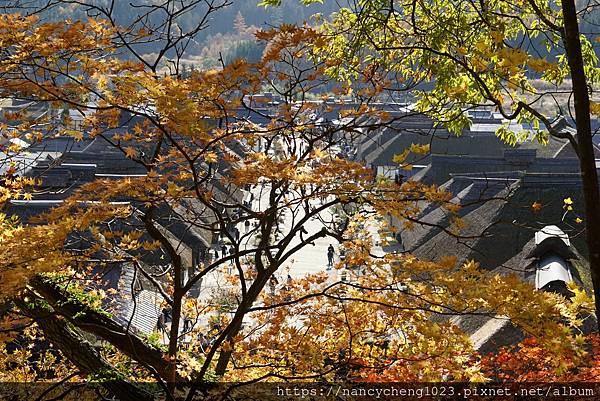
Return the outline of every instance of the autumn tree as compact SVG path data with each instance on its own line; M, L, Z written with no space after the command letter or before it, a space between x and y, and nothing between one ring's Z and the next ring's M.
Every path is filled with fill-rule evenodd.
M473 358L471 340L447 318L459 314L503 315L544 343L560 364L561 355L573 355L578 347L569 328L579 325L578 315L590 302L580 290L578 302L567 302L560 296L536 291L513 276L493 276L472 261L459 266L451 256L435 263L399 253L379 254L374 250L383 215L416 222L424 200L453 213L458 209L447 191L411 180L401 183L376 178L364 164L338 156L340 146L364 136L361 117L386 118L381 111L368 106L375 93L366 93L356 107L341 107L345 120L333 125L317 118L325 104L305 101L307 93L328 82L334 63L307 58L316 46L326 46L321 33L307 26L283 26L256 35L269 44L260 64L239 60L219 69L180 74L187 46L227 1L192 1L139 4L129 25L117 24L112 3L50 1L45 6L71 5L90 18L83 20L46 21L43 8L0 15L0 89L3 97L47 105L48 110L78 110L85 116L77 129L65 121L52 129L34 129L26 115L17 116L20 124L2 127L6 135L34 145L60 136L106 144L143 170L144 174L96 178L78 185L54 207L31 220L0 216L0 269L6 345L15 346L15 336L24 334L53 343L65 363L56 373L58 380L72 380L65 367L75 367L79 380L98 380L107 392L123 400L199 399L213 381L309 380L366 378L380 374L424 380L480 380L483 376ZM295 274L292 260L321 242L337 242L346 252L346 275L318 271L305 277ZM2 182L2 205L8 213L12 201L40 197L34 177L12 179L7 171ZM163 310L151 333L136 330L134 315L148 290ZM107 290L102 277L114 267L133 275L129 291ZM213 248L185 243L187 235L215 237L217 254ZM179 23L185 12L202 10L205 16L192 28ZM10 358L29 358L29 354L1 350L4 366L11 366ZM133 314L124 314L110 303L123 297ZM284 283L271 284L287 267L293 274ZM279 100L258 94L267 85ZM260 125L244 117L248 112L264 119ZM161 50L143 53L148 42ZM61 113L48 113L51 122ZM140 382L151 382L157 386L143 387ZM221 292L210 294L211 284ZM22 378L39 378L35 372Z
M534 138L544 143L549 135L569 140L579 158L583 187L587 245L596 301L596 310L600 311L600 201L590 118L599 112L593 96L598 79L597 55L593 44L595 40L594 21L595 9L588 2L527 0L521 1L447 2L383 1L359 1L341 10L329 21L323 24L322 33L327 39L316 46L322 60L329 59L328 74L346 80L362 76L370 84L360 92L395 93L404 82L411 81L418 83L413 94L419 110L430 115L451 131L457 133L470 124L467 110L489 105L506 119L529 123L532 128L516 133L505 127L498 128L497 135L505 141L513 144ZM569 130L565 124L567 116L575 122L576 130ZM266 5L279 5L281 1L262 1Z
M586 336L577 336L576 341L585 346L581 351L584 359L579 359L577 355L571 355L578 359L575 363L567 356L558 370L552 364L548 364L551 357L543 345L533 338L526 339L518 344L508 347L504 347L493 354L485 355L482 359L482 367L486 375L496 381L515 382L592 382L598 381L598 360L599 344L597 334Z

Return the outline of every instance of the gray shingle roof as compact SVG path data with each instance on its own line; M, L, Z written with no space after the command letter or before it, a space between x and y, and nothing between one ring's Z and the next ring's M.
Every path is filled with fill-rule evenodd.
M463 219L467 226L462 235L476 237L468 239L457 239L443 232L436 235L429 241L415 250L417 256L429 259L437 259L450 251L461 261L476 259L486 268L492 269L500 265L522 251L523 247L538 229L546 225L560 222L564 214L563 199L571 197L575 203L575 209L581 208L579 181L577 177L562 177L563 185L550 187L545 184L540 185L535 181L529 184L526 175L510 192L507 200L491 200L465 215ZM573 239L576 247L585 250L585 244L580 234ZM540 202L543 206L537 213L530 207L534 202ZM573 233L581 229L574 226ZM574 215L569 217L574 221Z
M359 158L364 159L368 165L393 165L393 157L407 149L413 144L430 144L430 154L499 157L503 155L504 149L510 148L492 133L488 132L467 132L459 136L440 129L436 130L424 130L420 132L410 131L397 131L389 128L380 133L366 148L362 149ZM427 155L417 155L408 156L407 162L414 163L428 160Z
M463 205L456 216L462 217L466 215L494 197L503 197L508 195L510 183L503 180L498 181L476 180L472 181L458 177L448 182L446 186L448 191L455 193L454 198L450 201L454 204ZM425 223L431 224L436 226L416 223L414 229L402 231L402 238L404 250L410 252L421 246L441 231L441 227L445 227L449 224L449 220L453 215L434 205L430 205L425 209L429 212L421 216L419 220Z
M155 292L147 290L143 290L138 293L125 304L123 309L119 315L117 321L126 327L129 323L134 330L146 334L151 334L157 327L158 319L162 312L161 297Z
M444 256L449 254L457 257L459 262L463 262L473 257L479 261L482 252L477 245L487 236L491 235L490 231L497 225L502 215L503 210L506 206L507 200L501 199L494 199L483 203L480 207L471 211L462 217L463 220L466 224L466 228L459 233L464 238L457 238L443 231L439 231L431 239L415 249L414 254L420 258L432 260L437 260ZM513 184L498 194L498 198L503 198L508 197L518 184Z
M439 230L426 241L422 241L413 253L418 257L435 260L447 254L456 256L460 263L474 258L492 275L501 274L515 274L525 281L534 284L535 280L539 247L545 245L536 245L534 236L537 231L549 224L557 224L567 232L572 234L570 251L562 254L571 258L566 262L575 281L589 290L589 266L577 248L585 250L585 245L580 235L576 235L581 228L573 222L574 216L567 216L563 222L563 199L571 196L576 210L581 207L579 178L575 175L553 176L549 174L536 174L534 179L526 180L529 175L525 175L508 189L500 191L498 195L506 196L505 200L497 199L481 204L462 217L468 226L461 234L474 238L457 239ZM500 346L516 343L524 338L524 334L505 318L487 314L472 314L453 317L452 321L470 335L475 346L483 353L495 350ZM585 317L583 331L590 331L594 327L595 317ZM531 208L532 202L541 202L542 208L536 212ZM557 186L549 186L544 182L548 179L563 183ZM471 186L462 191L467 193ZM433 216L436 212L431 212L429 216Z

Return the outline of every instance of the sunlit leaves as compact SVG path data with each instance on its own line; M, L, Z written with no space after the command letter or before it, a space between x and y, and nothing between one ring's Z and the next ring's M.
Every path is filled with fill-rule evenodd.
M584 336L578 335L573 338L579 348L573 352L569 352L563 355L560 360L556 360L546 346L536 339L528 338L515 346L503 348L496 354L485 356L482 361L483 371L496 380L515 382L576 382L595 381L600 372L598 364L599 342L597 335ZM582 349L588 348L587 352Z
M259 6L265 6L263 7L273 6L277 6L281 5L281 0L261 0L259 4ZM303 4L309 5L310 4L321 3L325 0L301 0Z
M249 338L235 349L241 375L247 379L272 371L286 376L299 367L309 374L323 374L336 365L353 367L348 373L348 378L371 381L394 380L483 380L487 373L481 372L467 336L450 322L431 321L432 317L443 313L490 310L499 315L508 316L514 323L539 336L541 345L554 359L547 365L557 369L580 350L568 341L569 333L560 323L561 318L571 318L579 311L589 309L590 299L578 289L582 301L569 304L555 296L536 291L513 276L501 276L488 273L472 261L456 269L455 259L447 258L438 264L417 259L409 255L389 255L385 261L362 259L366 273L354 275L352 283L331 287L318 283L316 276L290 283L297 297L325 290L327 297L306 298L300 302L264 311L254 315L264 326L258 338ZM284 292L266 301L268 305L284 302L290 293ZM357 244L349 247L349 254L360 252ZM392 274L384 268L388 263L396 266ZM351 359L339 359L340 350ZM237 372L233 370L228 377L236 377ZM244 354L250 349L254 350L252 355ZM366 322L361 316L371 316Z
M389 87L386 77L393 77L401 89L404 82L421 83L428 90L414 91L408 85L405 89L415 96L419 110L433 116L451 131L458 134L471 123L467 118L458 118L467 108L489 105L522 122L540 123L539 115L529 113L526 109L532 108L545 113L544 102L551 99L553 87L563 84L569 73L559 30L562 23L560 9L543 2L509 2L498 0L484 6L479 3L462 1L450 4L446 1L435 1L431 3L410 3L399 1L382 1L360 2L355 10L343 9L329 22L323 24L321 31L330 43L327 47L315 46L316 58L332 65L326 72L344 82L363 74L374 87ZM597 57L588 39L582 35L581 40L586 75L590 82L598 81ZM497 136L513 146L521 140L505 127L498 130ZM536 127L530 134L531 138L543 140ZM375 61L381 74L375 76L372 72ZM520 103L528 106L516 110ZM546 49L537 48L540 42Z
M268 44L260 64L235 61L218 70L195 71L187 76L169 75L114 55L115 30L99 20L46 25L32 18L5 16L0 21L0 41L9 56L0 61L4 87L18 87L20 92L39 101L74 104L85 114L81 130L65 129L59 132L80 141L85 133L108 144L148 172L129 177L99 177L78 187L62 202L31 224L0 215L0 270L3 296L16 296L36 273L55 271L82 283L91 269L113 263L143 268L145 256L154 256L160 273L144 275L147 280L159 280L163 293L181 301L184 315L198 321L189 344L174 344L175 351L165 357L185 379L196 379L207 354L199 349L197 333L210 330L213 341L232 320L230 312L241 304L249 317L241 331L214 345L217 358L232 351L234 358L225 380L255 379L267 374L335 379L340 366L353 366L347 377L362 380L484 380L472 342L452 318L481 311L510 321L535 336L556 356L579 352L567 326L580 324L579 311L590 307L584 293L577 291L574 303L536 290L515 276L490 273L471 260L461 265L450 255L433 262L402 253L374 256L376 236L385 216L399 219L401 228L409 229L417 225L425 203L433 203L447 212L453 234L466 227L451 193L439 187L411 180L400 182L377 176L364 163L343 158L333 148L341 135L364 135L355 122L366 117L385 124L392 116L367 105L369 100L405 84L416 98L416 109L437 118L438 123L457 135L472 122L464 111L475 104L496 104L513 113L531 88L526 69L564 72L562 61L545 60L513 45L525 30L510 17L514 5L495 1L483 14L475 12L476 3L438 1L414 4L415 23L407 20L406 9L388 10L389 2L363 1L364 14L342 9L329 24L319 28L285 25L255 34ZM284 213L300 207L314 219L322 219L316 210L328 202L353 209L334 222L326 222L319 233L337 238L346 255L334 270L347 280L333 284L325 273L287 281L285 287L271 293L262 287L284 264L274 256L294 249L302 224L290 233ZM195 267L183 239L168 231L177 223L212 237L231 237L231 228L246 220L248 231L261 231L248 240L250 251L217 260L203 260ZM320 86L332 77L342 81L333 86L340 98L360 98L360 106L342 108L340 115L350 122L347 127L324 127L310 114L317 113L321 103L302 101L306 85ZM184 296L178 276L196 274L215 273L227 284L213 301ZM9 176L3 183L0 201L30 197L26 182ZM101 291L81 293L82 285L71 292L96 310L107 297ZM266 86L289 90L279 104L253 96ZM427 154L430 146L414 144L393 160L409 170L408 154ZM243 188L265 190L257 209L248 206ZM497 134L512 145L530 137L502 127ZM132 375L131 360L116 353L110 356L120 370ZM267 121L261 125L247 121L243 113L256 106ZM105 131L120 127L130 115L144 120L109 135ZM84 238L86 247L65 247L73 237ZM34 70L22 68L33 60L38 64ZM216 322L219 329L209 329L204 321ZM158 335L147 337L160 348ZM264 1L263 5L277 5L279 1ZM206 365L208 372L214 368L214 360ZM529 29L539 29L526 18ZM174 212L156 217L153 212ZM533 118L522 112L518 118ZM331 103L322 106L332 112Z
M573 199L572 201L571 197L568 197L563 200L563 208L569 211L573 210Z
M83 139L83 134L81 131L75 130L65 130L63 134L67 135L79 141Z
M394 163L403 164L407 157L411 154L418 154L422 155L426 154L430 152L430 144L411 144L411 146L403 151L401 154L394 155L393 160Z

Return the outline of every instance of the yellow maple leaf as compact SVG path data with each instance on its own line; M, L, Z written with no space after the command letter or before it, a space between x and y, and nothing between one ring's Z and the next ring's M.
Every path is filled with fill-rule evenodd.
M406 157L409 155L410 151L410 149L406 149L400 154L396 154L394 155L392 160L394 163L401 164L405 161Z
M134 158L137 154L137 150L133 147L127 147L123 150L125 151L125 155L129 158Z
M573 206L573 199L572 201L571 197L568 197L563 200L564 203L563 208L569 211L573 210L572 204Z
M600 103L594 102L595 101L590 101L590 113L596 115L600 115Z
M502 32L496 31L491 31L490 33L492 37L494 43L498 44L502 43L504 39L504 35Z
M83 134L81 131L75 130L66 130L62 132L69 136L74 138L75 140L79 141L83 139Z
M213 163L217 162L218 158L217 154L216 153L211 151L212 152L207 152L204 158L207 163Z
M410 150L412 153L419 154L426 154L430 152L430 144L413 144L415 143L411 144Z

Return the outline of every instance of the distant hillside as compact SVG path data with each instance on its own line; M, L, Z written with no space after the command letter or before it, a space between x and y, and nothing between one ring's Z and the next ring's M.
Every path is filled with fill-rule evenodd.
M232 5L216 13L205 34L225 33L233 30L233 22L239 11L248 25L253 25L261 28L278 25L282 23L301 23L309 19L312 14L319 13L327 15L340 9L337 1L325 1L324 4L317 4L309 6L304 6L297 0L283 0L281 7L272 7L266 8L257 6L259 0L232 0Z
M253 33L257 29L263 29L279 25L283 23L300 24L306 21L310 23L310 17L317 13L327 16L339 9L339 3L335 1L327 1L323 4L304 6L297 0L283 0L281 7L267 8L257 6L259 0L232 0L233 4L215 13L209 24L208 28L200 35L197 45L190 51L188 57L189 63L200 68L207 68L220 65L219 57L222 56L225 63L239 57L244 58L252 62L257 61L261 56L264 49L263 44L255 43Z
M310 20L310 16L317 13L327 16L340 8L338 1L330 0L320 4L305 6L298 0L283 0L281 7L258 7L259 0L215 0L213 4L218 5L225 3L231 4L212 14L205 29L198 33L193 43L187 49L186 58L197 59L201 56L202 60L197 67L207 67L218 62L218 54L222 55L224 59L231 59L240 56L254 58L262 54L262 48L254 42L252 32L258 28L266 28L284 23L299 24ZM148 11L146 5L157 3L150 0L119 0L114 2L114 14L118 23L125 26L142 14ZM46 10L44 14L45 18L52 20L73 19L83 19L88 18L81 5L70 3L56 5ZM177 24L186 30L196 25L204 16L209 2L199 2L196 6L177 18ZM147 23L151 26L159 24L166 15L155 11ZM158 50L160 43L136 47L144 53L152 53ZM28 0L27 4L30 10L47 3L47 0ZM102 6L108 6L111 0L89 0L84 3ZM14 11L7 7L0 6L0 10L8 12ZM245 26L235 25L241 19ZM192 3L188 0L181 2L186 5Z

